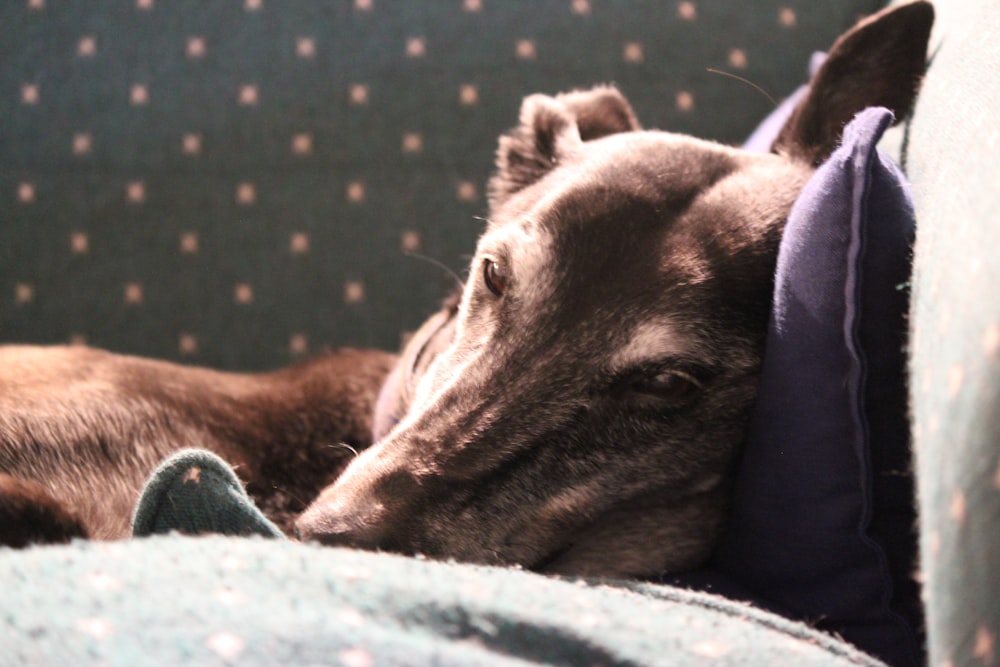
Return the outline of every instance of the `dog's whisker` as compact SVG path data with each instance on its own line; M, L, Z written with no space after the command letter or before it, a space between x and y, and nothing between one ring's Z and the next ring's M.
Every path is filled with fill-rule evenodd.
M755 89L767 98L775 108L779 106L779 104L775 99L775 98L759 85L741 76L728 72L712 68L707 68L708 72L725 76L735 79Z
M405 256L425 261L443 270L448 275L454 279L458 286L460 288L464 286L464 282L458 274L450 267L438 260L414 251L404 251Z
M346 443L339 442L326 445L331 448L337 447L346 449L354 454L354 458L358 458L360 456L360 452L357 449Z
M281 493L289 497L303 507L308 506L309 502L305 500L300 496L293 492L291 487L274 484L272 487L273 490Z

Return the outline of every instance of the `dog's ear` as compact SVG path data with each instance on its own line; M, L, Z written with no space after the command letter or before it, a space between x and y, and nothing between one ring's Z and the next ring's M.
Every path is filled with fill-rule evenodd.
M835 41L827 58L812 78L807 96L795 110L773 144L772 151L819 164L839 145L842 129L859 111L870 106L888 107L900 120L909 113L916 97L925 70L929 37L934 18L934 10L929 2L918 0L886 9L862 21Z
M511 195L541 178L562 159L571 154L582 143L615 133L639 130L640 126L631 107L619 91L612 87L602 86L586 91L577 91L556 96L532 95L523 100L520 112L520 125L500 138L496 161L497 170L489 184L490 204L494 207Z
M589 141L613 134L641 130L640 125L631 106L622 94L613 86L599 86L586 91L576 91L558 95L555 99L571 113L578 127L580 136L583 141Z

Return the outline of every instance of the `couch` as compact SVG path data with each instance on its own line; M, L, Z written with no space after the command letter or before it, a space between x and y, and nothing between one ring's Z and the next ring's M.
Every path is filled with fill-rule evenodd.
M85 6L28 0L0 8L7 43L0 152L0 338L5 341L68 342L227 368L269 368L333 345L396 346L433 308L475 240L496 135L513 122L522 96L614 81L629 97L643 123L733 143L744 139L773 104L755 89L706 67L742 77L781 97L801 83L810 54L881 2L761 2L751 12L738 2L414 2L380 0L282 5L266 0L208 3L103 0ZM711 569L644 582L559 580L521 571L305 545L282 539L258 514L225 464L195 451L161 469L139 504L135 540L0 551L0 664L732 664L989 665L999 661L1000 611L992 533L1000 523L997 368L1000 358L1000 262L993 255L1000 232L989 216L1000 204L994 153L1000 127L989 113L1000 101L994 81L1000 67L992 39L1000 34L1000 9L975 0L955 0L937 8L933 62L911 121L882 143L907 172L917 224L912 275L892 287L909 298L906 357L899 356L900 388L907 393L906 458L875 466L909 505L888 531L876 505L863 505L871 534L903 549L875 549L883 579L857 596L827 597L840 581L819 581L809 561L781 600L751 584L775 573L764 567L739 580L718 575L748 569L738 542L739 516ZM182 480L194 460L206 483L195 489ZM243 534L178 536L175 531Z

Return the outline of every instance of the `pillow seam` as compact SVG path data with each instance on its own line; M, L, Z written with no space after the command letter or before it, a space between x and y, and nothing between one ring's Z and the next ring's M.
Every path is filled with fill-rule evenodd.
M886 113L880 120L872 142L865 145L863 154L855 154L853 175L855 182L853 197L848 279L845 286L845 342L850 352L851 366L848 373L852 418L857 427L854 438L855 450L859 464L859 480L862 502L858 523L858 536L876 561L881 585L878 604L882 616L896 628L905 643L912 660L917 661L914 646L917 640L914 632L904 618L892 608L892 601L897 594L884 547L870 532L874 509L871 432L865 408L865 399L868 383L868 360L860 339L860 330L863 325L863 307L864 261L866 254L865 226L870 223L868 206L873 179L873 171L878 165L877 137L881 136L894 118L891 113Z

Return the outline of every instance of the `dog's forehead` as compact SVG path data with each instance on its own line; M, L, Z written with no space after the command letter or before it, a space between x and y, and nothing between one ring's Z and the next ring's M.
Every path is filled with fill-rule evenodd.
M540 180L511 198L491 220L489 231L514 225L522 229L506 233L531 235L543 232L555 237L593 233L604 235L603 225L616 229L619 236L641 234L653 227L660 231L689 209L714 209L718 214L697 222L701 228L739 226L746 220L772 220L776 211L782 216L810 172L807 167L776 155L750 153L728 146L683 135L657 131L640 131L612 135L584 143ZM719 210L726 207L761 207L765 210Z
M741 327L745 320L754 319L766 295L773 267L768 264L785 217L810 170L776 155L758 155L680 135L649 131L616 135L586 143L580 151L564 160L553 172L501 208L481 242L481 251L508 260L522 297L542 302L560 327L595 327L605 320L616 322L619 331L641 322L654 310L668 318L629 334L634 345L625 356L637 357L653 346L670 353L669 346L699 337L686 325L695 310L706 325L723 331ZM550 296L557 292L571 297L555 300Z
M738 167L747 154L719 144L700 140L684 135L655 131L640 131L612 135L584 143L559 160L550 172L506 201L490 220L490 228L515 223L538 222L555 228L572 219L595 219L603 212L629 202L645 202L655 206L686 203L691 197Z
M704 253L712 244L724 246L721 255L741 244L758 242L762 229L782 223L809 170L776 155L759 155L682 135L653 131L618 134L585 143L544 178L511 199L496 212L483 239L483 248L500 248L542 262L547 254L554 269L576 263L577 270L610 271L617 260L635 263L643 259L667 258L664 270L676 269L690 277L703 273Z
M668 192L675 196L680 196L701 190L726 174L738 168L746 153L731 147L685 135L654 130L610 134L600 139L583 143L574 158L579 168L590 173L594 179L614 184L621 188L633 191L637 194L649 194L648 188L655 188L659 193Z

